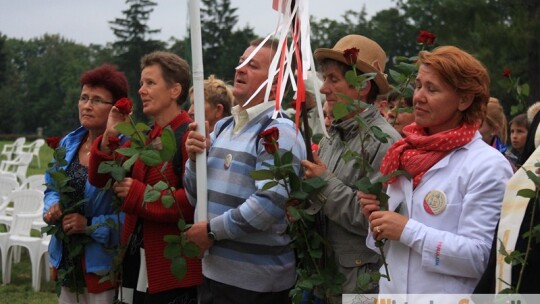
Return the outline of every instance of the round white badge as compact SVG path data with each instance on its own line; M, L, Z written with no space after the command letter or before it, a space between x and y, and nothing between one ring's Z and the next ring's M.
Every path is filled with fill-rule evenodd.
M232 158L232 154L227 154L224 160L224 167L225 169L229 169L231 165L233 157Z
M433 215L437 215L441 213L445 210L447 203L447 198L444 192L437 190L431 190L425 197L423 203L424 208L429 214Z

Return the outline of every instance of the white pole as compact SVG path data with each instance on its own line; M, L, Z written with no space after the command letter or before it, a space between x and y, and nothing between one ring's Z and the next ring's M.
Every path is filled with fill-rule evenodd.
M189 3L192 59L192 63L194 98L194 117L197 124L197 133L206 134L205 128L204 95L204 78L202 52L201 23L200 18L200 5L199 0L190 0ZM196 170L197 178L196 183L197 189L196 222L207 221L207 176L206 153L201 153L196 156Z

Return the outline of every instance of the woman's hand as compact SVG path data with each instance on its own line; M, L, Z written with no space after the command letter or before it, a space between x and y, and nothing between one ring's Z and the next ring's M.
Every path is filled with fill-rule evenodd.
M386 239L399 241L400 238L405 226L408 222L408 218L398 213L390 211L374 211L369 215L369 219L372 233L375 239L378 240Z
M73 214L69 214L65 215L62 222L63 228L65 232L68 236L70 235L77 234L81 234L86 232L87 222L87 218L80 214L76 213L71 213Z
M327 169L326 165L321 161L317 154L313 154L314 160L314 162L310 162L309 160L302 160L301 162L302 168L303 166L304 174L305 178L311 178L313 177L322 175Z
M56 203L55 203L48 209L43 218L46 223L51 224L52 224L56 222L60 219L62 215L62 211L61 210L58 202Z
M377 199L377 196L373 194L369 194L358 191L357 194L357 198L359 202L362 212L366 218L369 218L370 214L375 211L378 211L380 208L380 203Z
M115 128L119 123L124 122L129 122L129 115L122 114L114 105L109 113L107 123L106 130L103 135L100 147L101 152L109 153L111 152L108 147L108 142L109 144L108 137L114 137L118 136L119 132Z
M118 197L123 198L127 197L128 194L131 186L133 182L133 179L128 177L124 177L121 181L113 183L113 189L115 193Z

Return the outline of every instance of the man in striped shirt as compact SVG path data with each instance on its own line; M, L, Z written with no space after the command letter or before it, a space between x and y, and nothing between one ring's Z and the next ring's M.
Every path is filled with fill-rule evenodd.
M208 214L209 221L194 224L187 233L188 240L194 242L203 252L207 251L203 258L203 270L204 280L201 297L201 304L235 303L258 304L290 303L288 293L295 282L295 258L293 250L289 247L290 237L286 234L285 203L288 198L285 189L281 186L263 189L267 181L255 181L248 174L252 171L266 168L263 162L273 163L274 157L263 148L259 134L265 130L275 127L279 129L279 154L290 149L294 156L293 163L296 173L301 174L300 160L306 158L306 151L301 134L296 134L294 123L286 118L272 119L274 101L264 102L265 90L256 91L268 77L269 67L276 50L277 41L268 40L254 56L249 58L261 41L256 39L245 51L236 70L233 92L238 105L233 108L231 118L225 118L216 123L213 134L206 136L191 130L186 145L189 156L184 177L185 188L190 202L196 206L197 202L196 187L195 157L197 153L207 152ZM277 82L274 78L269 100L274 99ZM189 129L196 130L194 122ZM251 101L245 104L254 95Z

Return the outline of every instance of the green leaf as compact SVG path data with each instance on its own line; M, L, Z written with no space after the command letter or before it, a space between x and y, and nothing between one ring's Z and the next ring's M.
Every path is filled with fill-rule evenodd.
M174 198L170 195L163 195L161 199L161 201L162 205L166 208L170 208L174 203L175 202Z
M292 164L293 158L293 153L291 151L287 151L282 155L281 160L281 164Z
M158 151L154 150L145 150L140 153L140 158L143 162L145 164L149 166L153 167L161 163L163 161L162 160Z
M348 70L345 74L345 79L349 85L356 87L360 85L360 81L359 83L356 73L352 70Z
M103 162L101 162L98 167L98 173L102 174L106 174L111 172L112 168L111 163L107 161ZM54 180L58 180L55 177L55 175L60 174L59 172L55 172L51 174L51 176Z
M525 97L529 96L530 92L530 88L528 83L525 83L520 86L521 91L521 95L525 96Z
M147 131L149 131L152 129L149 126L144 123L140 122L135 125L135 129L140 132L143 133Z
M335 121L336 120L338 120L348 115L349 113L348 108L347 110L347 105L341 102L337 102L334 106L333 112Z
M120 148L116 150L116 152L122 155L127 156L129 157L134 155L138 153L139 151L137 149L131 148Z
M298 191L302 190L302 180L294 173L296 172L290 172L289 175L289 182L291 190L292 191Z
M407 76L394 70L390 69L389 72L389 74L392 80L397 83L403 83L407 80Z
M167 161L171 160L176 152L177 147L175 135L169 125L168 127L164 129L161 136L161 140L162 148L159 152L162 161ZM178 139L181 140L183 139Z
M184 231L186 228L186 223L184 219L179 219L179 221L177 223L177 227L178 227L180 231Z
M533 181L536 187L540 187L540 178L533 172L529 170L526 171L528 178Z
M117 181L120 181L125 177L126 171L125 169L119 166L114 166L116 167L113 167L110 173L113 178Z
M198 247L194 244L190 242L188 242L184 245L183 250L183 252L186 257L190 258L194 258L199 256L200 255L200 251Z
M252 171L249 173L251 177L255 180L259 181L262 180L273 179L274 176L272 171L270 170L266 170L262 169L264 170L258 170Z
M170 242L165 246L163 254L165 256L164 257L170 260L172 260L177 257L180 256L181 252L181 248L179 243L175 242Z
M375 126L371 126L371 131L375 138L382 143L387 143L390 136L381 130L379 127Z
M271 181L267 182L263 187L262 190L266 190L270 189L279 184L277 181Z
M292 221L296 221L300 219L301 219L301 215L299 211L296 207L291 206L287 207L288 216L290 217L294 220Z
M169 187L169 185L163 181L160 181L155 184L154 184L153 188L158 191L162 191L168 189Z
M323 188L327 184L325 180L322 178L318 176L316 176L303 180L303 187L307 186L312 188L313 189L319 189Z
M144 202L155 202L160 198L161 194L162 193L153 189L148 190L148 187L145 191L144 196Z
M180 244L181 240L181 237L178 235L165 235L163 238L163 240L167 243L175 243Z
M187 272L187 263L185 258L181 257L177 257L172 260L171 269L172 274L174 275L177 280L182 280L185 276Z
M309 197L309 193L302 191L292 191L290 195L291 197L300 200L305 200Z
M517 196L519 196L527 198L534 198L536 196L536 192L534 190L528 189L522 189L517 192Z
M131 169L131 168L138 158L139 156L139 154L134 154L136 155L133 155L127 160L122 164L122 166L126 171L130 171Z
M367 176L362 177L362 178L355 182L355 187L360 191L365 193L369 193L372 184L370 180Z
M115 130L129 137L130 137L135 133L135 129L130 122L121 122L115 126Z

